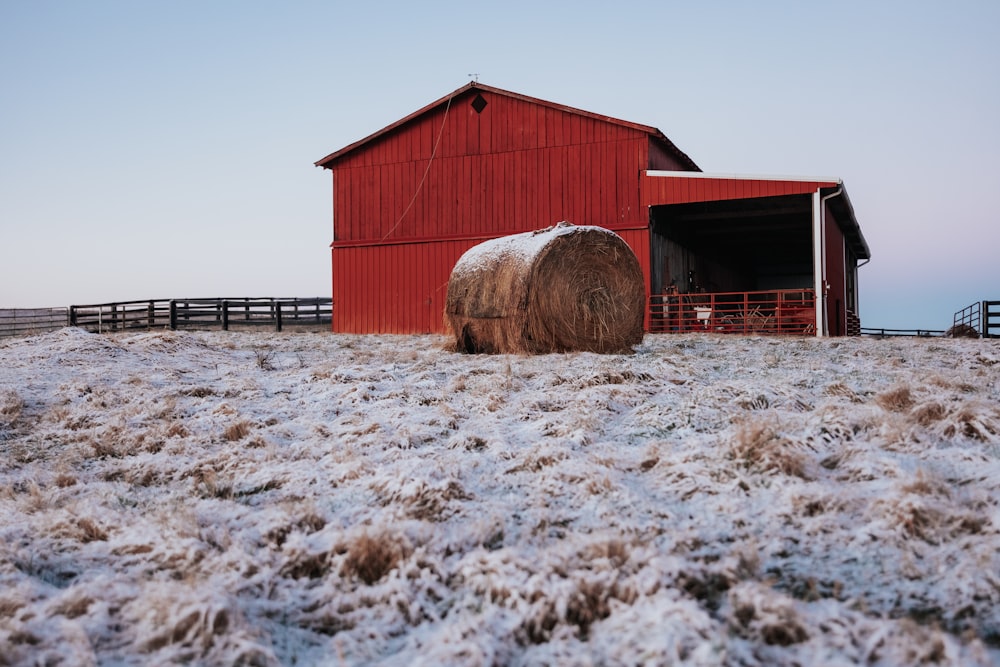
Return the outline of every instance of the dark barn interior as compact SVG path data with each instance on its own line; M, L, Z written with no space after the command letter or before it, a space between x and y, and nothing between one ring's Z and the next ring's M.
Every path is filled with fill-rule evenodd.
M777 196L653 206L651 210L652 244L652 291L663 293L676 289L678 293L725 292L810 288L813 284L812 208L810 194Z

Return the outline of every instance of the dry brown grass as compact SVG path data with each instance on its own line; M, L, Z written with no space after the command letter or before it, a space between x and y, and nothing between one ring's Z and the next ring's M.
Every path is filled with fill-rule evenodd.
M1000 416L995 409L991 412L987 411L984 406L965 405L952 416L953 421L944 430L944 434L949 437L960 435L967 438L983 442L988 442L1000 432Z
M769 419L749 419L741 422L738 426L730 446L731 454L749 469L761 472L777 472L802 478L808 480L807 467L807 457L795 448L792 442L780 434L777 423Z
M948 412L947 408L939 402L933 401L918 406L913 409L911 413L914 420L921 426L926 427L941 421L947 416Z
M844 397L854 403L860 403L862 399L855 391L842 382L836 382L826 387L823 393L828 396L839 397Z
M564 622L576 627L576 634L579 639L585 641L589 638L589 630L593 624L610 616L613 607L616 601L632 600L635 596L632 592L622 590L616 581L611 581L598 577L592 578L576 577L564 601L559 601L540 590L534 590L527 597L534 611L525 618L519 631L523 634L522 642L540 644L550 641L554 629ZM507 591L499 591L494 594L496 598L505 599L508 595Z
M75 485L78 481L75 475L66 472L62 472L57 474L54 480L55 485L60 488L66 488Z
M179 438L189 436L189 431L182 422L172 422L167 428L165 433L167 437L177 437Z
M309 534L322 530L326 525L326 520L317 513L314 508L306 511L296 520L268 531L265 538L275 548L280 549L284 544L289 534L298 531Z
M201 493L202 497L224 499L232 499L234 496L234 489L232 484L220 481L218 474L213 468L205 467L194 473L195 484Z
M381 505L386 506L398 506L408 516L415 519L438 522L446 520L454 511L449 508L453 501L470 500L474 497L467 493L460 483L450 479L446 484L432 485L421 482L415 485L395 489L389 484L376 484L371 487L381 498Z
M88 612L90 606L95 600L81 593L76 592L68 595L52 608L52 613L56 615L61 615L70 619L74 619L84 615ZM0 611L1 616L3 611Z
M915 402L909 387L905 386L898 386L876 396L875 400L878 405L884 409L891 412L902 412L911 408Z
M256 347L254 350L256 362L257 366L262 370L267 371L272 371L277 369L275 352L273 349L266 347Z
M228 426L223 433L223 439L230 442L238 441L248 436L251 432L252 425L247 420L242 420Z
M77 525L80 541L86 543L97 541L106 541L108 537L108 532L96 522L88 518L82 518L77 521Z
M121 458L124 454L119 448L117 443L106 434L93 439L88 442L94 457L99 459L110 458Z
M809 636L804 623L790 600L780 597L760 584L748 582L734 587L729 593L731 616L730 627L739 635L751 640L759 640L768 645L787 646L807 641Z
M13 390L4 389L0 391L0 428L9 427L15 424L22 414L24 407L23 399Z
M408 546L403 539L388 532L371 533L365 530L348 545L346 556L343 563L342 573L359 578L366 584L371 585L379 581L398 565L407 556Z

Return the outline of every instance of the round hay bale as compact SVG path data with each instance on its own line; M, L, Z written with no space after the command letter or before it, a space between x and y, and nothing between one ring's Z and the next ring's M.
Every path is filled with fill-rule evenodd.
M606 353L626 352L642 340L645 299L642 270L631 248L617 234L597 226L577 226L564 222L546 229L489 240L470 249L457 261L448 283L446 319L456 338L457 349L469 353L538 353L579 351Z

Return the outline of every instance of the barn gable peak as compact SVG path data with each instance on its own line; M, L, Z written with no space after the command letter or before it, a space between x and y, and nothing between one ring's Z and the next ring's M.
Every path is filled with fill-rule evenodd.
M483 84L477 81L472 81L403 118L369 135L330 154L315 162L316 166L332 169L340 159L352 153L439 108L445 106L463 96L473 97L473 105L479 113L488 103L479 93L487 93L506 97L542 107L553 109L593 120L631 129L646 134L687 169L693 171L702 171L695 162L668 139L665 134L655 127L640 124L555 103Z

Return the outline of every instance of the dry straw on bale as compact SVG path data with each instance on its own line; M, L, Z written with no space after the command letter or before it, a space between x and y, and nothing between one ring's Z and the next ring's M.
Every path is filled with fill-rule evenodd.
M577 226L564 222L546 229L489 240L467 251L455 265L448 284L446 319L456 338L457 349L471 353L539 353L577 351L612 353L627 351L642 340L645 297L642 272L634 253L618 235L601 227Z

